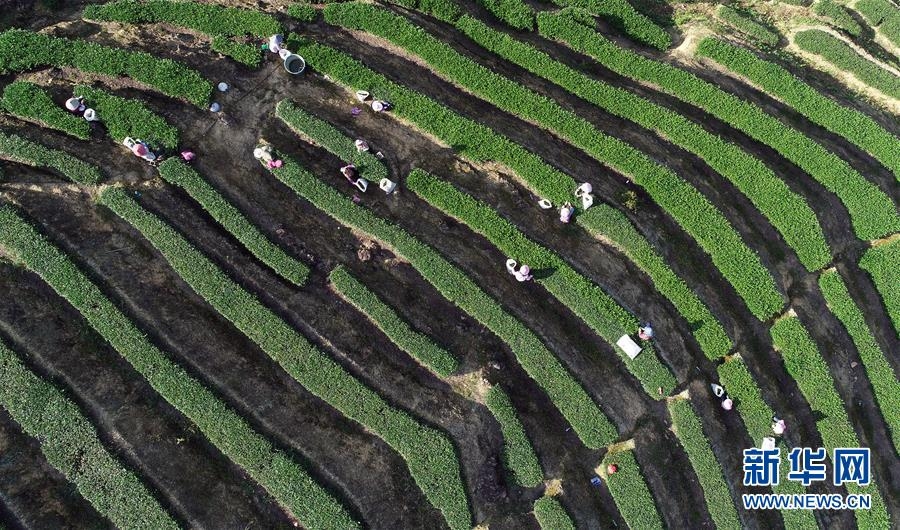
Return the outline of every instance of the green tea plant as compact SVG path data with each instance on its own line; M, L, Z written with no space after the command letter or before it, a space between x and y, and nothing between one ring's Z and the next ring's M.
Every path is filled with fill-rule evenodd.
M146 488L135 474L115 458L102 444L95 429L78 407L59 390L33 372L4 344L0 341L0 404L21 427L25 433L37 439L48 462L74 484L80 494L116 527L135 530L149 528L176 530L179 526Z
M561 504L553 497L544 495L534 502L534 514L540 526L543 530L575 530L575 525Z
M344 225L370 236L407 261L446 298L484 325L508 345L525 370L547 394L587 447L600 448L616 438L616 430L583 388L543 344L534 333L507 312L460 270L435 251L400 228L374 215L319 180L295 162L282 156L284 166L272 170L273 175L303 198Z
M780 36L775 32L769 28L758 22L746 14L728 5L720 5L716 12L717 16L728 25L758 42L771 47L776 46L780 40Z
M101 174L98 168L64 152L35 143L16 135L8 134L0 131L0 158L36 167L44 167L52 169L76 183L83 185L92 186L98 184L101 179Z
M897 390L898 381L890 363L869 329L861 309L851 298L846 286L838 272L832 269L820 275L819 284L829 308L842 323L850 335L858 351L880 409L891 434L895 448L900 448L900 394Z
M900 46L900 9L888 0L858 0L853 6L855 10L862 14L865 19L892 43L896 46Z
M623 518L630 528L646 530L663 530L663 524L660 516L648 487L635 458L631 451L610 452L606 454L600 465L604 468L610 464L616 464L619 472L605 477L607 486Z
M11 114L22 119L36 122L42 126L63 132L79 139L85 140L90 137L90 124L81 117L69 112L63 107L54 102L47 91L38 85L23 81L16 81L5 86L0 106Z
M833 0L817 0L813 7L813 12L818 15L828 19L831 24L836 27L855 37L860 37L862 34L862 27L850 13L847 8Z
M860 260L859 264L862 269L866 270L872 279L879 293L896 332L900 333L900 239L895 239L889 242L874 246L866 251Z
M75 95L84 97L86 104L96 110L100 119L107 128L110 136L118 142L122 142L126 136L142 140L153 146L174 149L179 145L179 131L160 116L148 108L141 101L119 97L104 90L85 85L77 85L74 91Z
M276 116L286 123L294 132L310 139L344 161L353 163L357 168L362 176L373 182L379 182L383 178L388 177L388 171L384 164L369 151L360 152L356 148L353 140L346 136L329 123L310 114L289 100L282 100L276 106Z
M421 57L443 77L505 110L533 122L554 133L599 161L628 176L641 185L692 234L711 256L715 264L730 281L753 313L763 319L775 314L783 306L783 297L776 288L774 280L755 253L746 246L722 214L694 187L628 144L602 133L585 120L546 97L531 91L465 57L405 19L371 4L330 4L324 11L326 21L337 25L364 30L386 38ZM688 222L682 214L695 217ZM707 237L715 232L714 241ZM680 208L671 206L680 202Z
M826 32L814 28L797 32L794 37L794 43L801 49L807 52L820 57L838 69L851 74L865 84L892 98L900 98L900 77L884 69L880 66L864 57L842 40Z
M250 35L256 37L265 37L283 32L280 23L272 16L263 12L187 1L153 0L142 1L128 0L119 0L103 4L94 4L86 6L82 15L87 20L124 22L133 24L152 23L167 23L195 30L210 36L213 40L213 49L249 66L256 66L260 63L261 52L259 46L234 42L229 37Z
M441 511L452 529L468 529L471 525L471 515L461 476L459 463L452 443L441 433L418 422L407 413L390 405L377 393L366 386L260 302L257 298L230 279L224 272L161 219L144 209L121 188L109 187L101 193L99 201L134 227L154 246L187 284L239 330L254 342L300 384L337 410L381 438L404 458L415 481L432 504Z
M709 440L704 433L700 419L693 409L688 399L671 399L668 403L668 409L672 418L673 430L684 448L700 482L709 512L717 528L740 528L741 524L736 507L729 492L730 489L725 479L723 470L712 451Z
M663 51L669 48L672 43L671 36L661 27L639 12L626 0L552 0L556 4L562 7L568 6L581 8L593 15L601 17L620 29L631 38L641 43Z
M344 268L340 265L330 273L329 279L335 291L343 298L359 310L395 344L402 350L441 377L448 377L459 368L458 361L446 350L433 342L429 337L412 329L410 325L401 318L394 309L389 306Z
M312 22L318 15L318 11L308 3L294 3L287 7L286 12L288 16L301 22Z
M804 396L814 411L819 412L825 417L817 422L823 443L829 452L834 448L862 446L849 421L842 399L836 391L827 365L817 347L805 328L797 317L789 316L777 320L770 329L774 346L781 354L788 372L793 377ZM871 510L863 510L855 512L859 526L865 528L886 528L890 526L890 520L883 501L873 482L870 486L864 488L851 483L846 485L848 493L865 493L871 495Z
M94 330L124 357L165 400L191 420L215 447L236 464L240 466L306 527L339 530L360 527L340 503L288 455L276 448L198 380L193 377L150 342L145 333L138 329L68 257L27 223L8 205L0 208L0 243L12 258L40 276L49 286L80 312Z
M838 196L849 212L855 233L863 240L874 239L900 230L900 219L890 198L841 159L798 131L791 128L758 107L720 89L683 70L662 62L651 60L616 45L580 23L571 14L553 14L545 12L538 15L539 32L545 37L562 41L576 50L590 56L608 68L627 77L652 84L683 101L695 105L777 151L783 156L805 171L827 189Z
M676 384L676 379L649 347L632 361L615 343L620 337L638 328L638 321L600 288L573 268L556 254L529 239L517 228L490 207L429 174L417 168L406 179L407 187L440 211L455 218L486 238L505 254L527 264L535 271L552 270L552 274L545 277L536 277L536 281L542 285L555 297L570 309L610 344L628 368L641 383L648 395L655 397L658 388L662 388L665 395L669 394Z
M506 34L492 29L474 18L464 16L457 23L457 28L483 47L556 84L615 115L625 118L652 130L669 141L699 156L712 168L733 183L776 228L797 253L800 260L812 271L822 267L832 259L823 233L811 208L799 194L795 193L763 163L736 145L726 141L676 112L651 102L623 89L598 81L564 64L554 60L547 54Z
M308 277L309 267L289 255L259 231L247 217L214 188L196 171L177 158L170 158L158 166L160 176L169 183L182 188L195 200L221 225L258 259L284 278L298 286L302 286Z
M169 59L160 59L150 54L109 47L86 41L69 39L20 29L10 29L0 33L0 74L25 71L38 67L51 66L61 67L68 66L90 73L116 77L124 75L158 90L163 94L176 98L182 98L200 107L205 107L212 92L212 85L196 71Z
M499 19L503 21L508 25L514 28L522 30L532 30L534 27L534 10L522 0L479 0L479 3Z
M485 396L485 404L500 424L504 441L503 459L506 466L511 472L516 483L522 486L531 487L540 484L543 476L539 462L520 420L507 394L498 386L492 386Z
M813 122L846 139L870 154L894 173L895 177L900 181L900 140L862 112L843 106L820 93L779 65L760 58L750 51L716 38L707 38L700 42L696 52L698 56L710 58L735 73L747 78L767 92L795 109Z

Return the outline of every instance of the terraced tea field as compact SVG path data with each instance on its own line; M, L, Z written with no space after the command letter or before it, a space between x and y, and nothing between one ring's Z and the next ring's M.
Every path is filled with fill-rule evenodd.
M0 528L411 529L900 529L900 6L892 0L807 0L674 3L663 0L414 0L324 2L0 0ZM788 480L790 450L825 447L829 474L835 448L870 448L871 484ZM869 509L747 509L745 494L867 496ZM744 452L769 436L782 452L779 483L745 486ZM733 406L724 408L710 385L723 385ZM773 415L785 421L784 434L773 434Z

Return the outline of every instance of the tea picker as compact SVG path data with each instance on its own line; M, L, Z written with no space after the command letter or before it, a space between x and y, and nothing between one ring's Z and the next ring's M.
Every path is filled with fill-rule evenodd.
M361 191L366 192L368 185L368 181L360 176L354 164L348 164L340 169L341 173L350 183Z
M715 396L720 399L721 407L725 410L731 410L733 407L733 403L732 399L728 396L724 388L720 385L713 383L710 386Z

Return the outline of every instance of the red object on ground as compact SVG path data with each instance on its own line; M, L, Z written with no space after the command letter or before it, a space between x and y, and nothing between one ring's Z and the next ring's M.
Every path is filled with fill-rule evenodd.
M615 464L609 464L607 467L607 474L610 475L614 474L619 471L618 470L618 466Z
M181 157L186 161L191 161L195 159L196 158L196 154L191 151L187 150L182 152L181 153Z
M147 147L141 143L136 143L132 148L132 152L137 156L144 157L148 152Z

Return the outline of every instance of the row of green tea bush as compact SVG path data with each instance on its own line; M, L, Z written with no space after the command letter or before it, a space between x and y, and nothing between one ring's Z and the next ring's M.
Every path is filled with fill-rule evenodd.
M259 46L255 44L245 44L233 41L229 37L250 35L256 37L265 37L282 32L281 24L271 15L258 11L185 1L153 0L140 1L130 0L120 0L109 3L89 5L85 7L82 17L88 20L121 22L134 24L149 23L167 23L195 30L204 33L213 38L213 49L242 63L252 66L259 65L261 54Z
M88 41L71 39L20 29L10 29L0 34L0 74L25 71L40 67L52 66L59 67L73 67L87 73L116 77L127 76L134 80L154 88L164 94L176 98L182 98L198 106L205 107L212 93L212 84L194 70L169 59L160 59L148 53L104 46Z
M714 455L709 441L704 433L700 419L693 409L689 399L670 399L668 405L674 431L685 451L700 482L709 512L717 528L741 528L741 523L721 466Z
M715 14L723 21L733 28L762 44L772 47L776 46L780 40L780 36L774 31L755 20L749 15L730 6L726 5L720 5Z
M604 476L607 486L622 516L629 528L647 530L663 530L663 524L658 510L632 451L608 451L600 465L604 469L610 464L615 464L618 468L617 473Z
M0 130L0 158L35 167L50 168L76 183L90 186L98 184L101 179L101 173L96 167L62 151L50 148L13 134L6 134Z
M900 334L900 238L895 240L874 246L866 251L860 260L859 264L861 268L867 271L880 295L896 332Z
M148 108L140 101L117 96L104 90L84 85L77 85L74 90L74 94L85 98L86 105L97 110L99 118L106 127L110 136L119 143L127 137L143 140L155 148L163 147L174 150L179 144L179 130L170 124L163 118Z
M16 81L7 85L4 89L0 106L9 113L19 118L35 122L43 127L60 131L79 139L85 140L90 137L90 124L83 118L67 111L64 107L54 102L48 92L43 88L30 82Z
M887 0L858 0L853 6L855 10L862 14L865 19L892 43L897 46L900 46L900 7Z
M829 23L855 37L860 37L862 34L862 27L852 15L846 7L832 0L817 0L813 7L813 12L818 15L828 19Z

